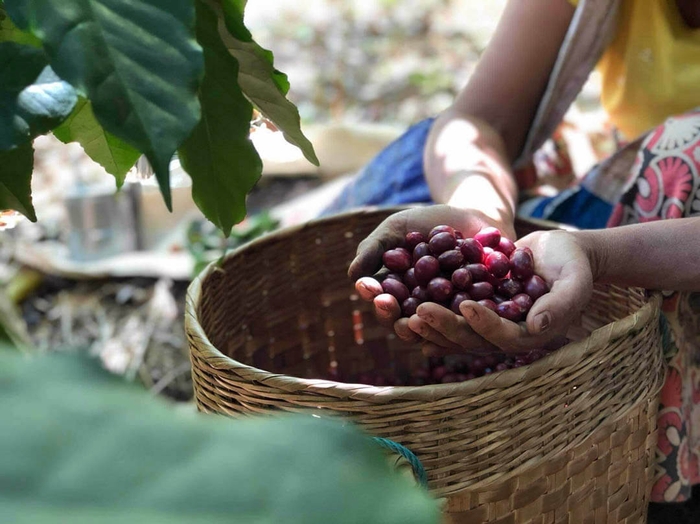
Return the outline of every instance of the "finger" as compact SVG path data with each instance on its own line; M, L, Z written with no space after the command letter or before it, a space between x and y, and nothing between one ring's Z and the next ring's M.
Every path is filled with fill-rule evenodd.
M450 341L441 334L435 330L427 323L421 319L417 315L413 315L409 320L409 326L411 330L418 334L427 342L431 342L440 346L458 351L462 350L459 346Z
M370 275L375 273L381 266L382 255L386 250L386 244L375 238L367 238L358 245L357 253L350 265L348 270L348 274L351 279L355 280L365 275Z
M454 354L461 353L461 351L455 348L448 348L435 344L431 342L423 342L421 345L421 350L424 356L429 357L440 357Z
M383 290L381 284L373 278L369 277L364 277L355 282L355 288L361 298L366 301L373 301L375 297L383 293Z
M379 323L387 327L392 327L394 323L398 320L401 314L400 307L396 298L391 295L386 293L382 293L374 298L374 308L376 317Z
M457 315L450 310L437 304L431 303L424 303L419 306L417 310L418 316L427 323L435 330L440 333L448 340L466 350L492 350L496 348L482 337L475 333L463 317Z
M363 276L374 274L382 266L382 256L385 251L400 244L404 238L405 232L400 223L406 220L394 215L385 220L368 236L358 245L356 256L349 266L348 274L351 279L356 280Z
M544 345L543 349L549 352L555 351L555 350L559 349L570 342L570 341L567 337L563 335L559 335L548 342Z
M519 324L502 318L489 309L480 305L473 301L464 301L460 306L460 311L473 330L489 342L505 352L517 353L537 347L539 340L529 334L524 324Z
M554 283L550 292L537 299L529 312L526 319L528 332L533 335L559 334L564 332L578 313L586 306L590 297L592 284L590 273L586 268L575 262L572 262L563 267L559 279Z
M440 346L431 342L424 341L421 345L421 350L426 357L440 357L442 356L460 354L460 355L469 354L479 356L489 355L494 353L494 349L484 350L474 350L468 349L468 350L453 348L455 347L448 348Z
M399 318L394 324L394 330L399 338L407 342L417 342L421 341L421 336L409 328L409 318Z

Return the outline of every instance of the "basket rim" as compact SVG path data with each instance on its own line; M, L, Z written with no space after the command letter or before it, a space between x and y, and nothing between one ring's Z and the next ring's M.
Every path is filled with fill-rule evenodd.
M202 288L207 277L221 270L222 262L277 238L282 238L329 221L337 221L367 213L400 211L408 207L379 208L375 207L366 207L340 214L316 219L266 234L233 250L220 259L209 264L188 286L185 307L185 332L191 340L189 346L192 357L196 347L198 356L214 369L232 371L239 375L244 374L246 379L277 389L292 393L302 391L344 399L362 400L372 402L399 400L432 401L508 387L537 378L551 371L573 366L591 351L591 341L615 340L650 321L652 316L659 314L662 297L659 291L651 292L647 303L634 313L594 330L586 339L569 343L543 358L527 366L507 370L473 379L465 382L419 386L377 386L339 382L325 379L309 379L271 372L242 363L224 354L212 344L197 318ZM553 222L519 219L519 222L552 227Z

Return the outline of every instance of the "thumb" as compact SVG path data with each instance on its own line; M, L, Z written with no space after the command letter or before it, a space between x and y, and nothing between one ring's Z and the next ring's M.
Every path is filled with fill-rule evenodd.
M582 264L572 263L563 268L559 278L554 282L549 293L545 294L536 301L529 312L526 320L528 332L532 335L546 335L550 333L563 333L574 319L586 305L590 298L592 286L592 277L589 271Z
M390 217L385 220L367 237L358 245L356 255L349 267L348 274L351 279L356 280L361 277L375 274L381 268L383 253L388 250L401 244L404 240L405 232L399 228L396 219Z

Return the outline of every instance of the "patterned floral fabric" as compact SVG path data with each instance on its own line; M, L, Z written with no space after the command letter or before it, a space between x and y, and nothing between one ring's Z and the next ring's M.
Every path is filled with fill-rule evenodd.
M651 499L656 502L680 502L689 499L693 484L700 484L700 293L666 293L663 307L664 314L668 322L671 337L666 356L669 365L665 384L661 394L658 421L657 473ZM609 227L627 224L700 215L700 112L696 111L682 116L672 118L648 135L638 153L629 185L621 200L615 207L608 223Z

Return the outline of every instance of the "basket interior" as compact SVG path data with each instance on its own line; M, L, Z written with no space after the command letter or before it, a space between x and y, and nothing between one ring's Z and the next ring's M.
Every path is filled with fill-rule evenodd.
M352 381L365 372L380 369L400 385L411 369L427 364L417 345L405 343L376 322L370 304L359 299L346 273L358 243L392 212L385 210L341 216L317 222L296 230L276 233L247 246L226 260L222 271L211 272L203 282L198 320L212 344L224 354L239 362L272 372L303 378L327 378ZM644 305L647 299L643 290L617 288L613 286L596 286L591 302L570 338L586 337L592 330L629 315ZM537 227L521 220L516 224L519 235L527 234Z

